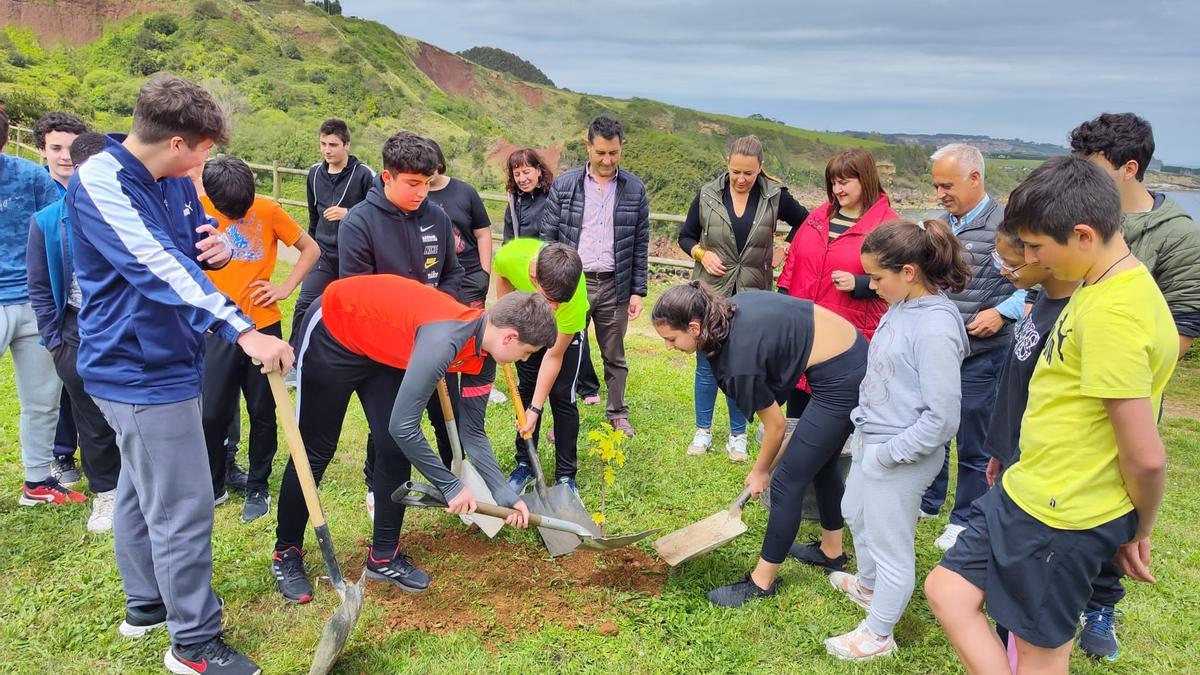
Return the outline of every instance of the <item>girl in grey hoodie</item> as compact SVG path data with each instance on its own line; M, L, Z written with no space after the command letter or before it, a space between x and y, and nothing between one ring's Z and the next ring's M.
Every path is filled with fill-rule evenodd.
M854 631L824 641L828 652L843 659L864 660L891 653L897 646L891 635L911 596L915 583L914 538L922 494L942 467L946 442L955 435L960 421L960 365L968 350L968 339L956 306L941 291L961 291L971 273L962 257L963 247L945 222L933 219L916 222L896 220L881 225L864 240L861 259L872 289L890 304L870 345L866 374L859 389L859 405L850 413L855 429L852 440L853 460L841 507L851 531L858 560L858 575L832 572L830 582L869 613Z

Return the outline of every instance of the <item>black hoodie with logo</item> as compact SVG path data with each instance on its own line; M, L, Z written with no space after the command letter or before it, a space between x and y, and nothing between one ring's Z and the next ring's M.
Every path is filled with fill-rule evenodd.
M339 173L329 174L327 162L323 161L311 166L308 173L306 184L309 223L308 232L317 242L322 253L333 269L337 269L338 251L338 233L341 222L328 220L323 217L324 211L333 205L349 209L365 199L375 175L370 167L351 155L345 167Z
M338 233L339 278L370 274L393 274L416 280L439 289L458 299L464 272L455 252L454 225L443 209L427 200L416 210L410 213L403 211L390 202L384 194L382 180L376 179L365 200L350 210L342 221Z

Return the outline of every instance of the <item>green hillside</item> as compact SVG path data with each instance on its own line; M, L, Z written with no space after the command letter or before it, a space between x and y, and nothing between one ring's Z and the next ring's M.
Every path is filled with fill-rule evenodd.
M678 213L685 209L698 186L722 169L724 149L733 137L756 132L767 148L767 169L802 191L819 187L826 159L843 146L864 146L897 166L891 187L909 201L926 198L928 147L887 145L869 140L793 128L770 122L708 114L644 99L618 100L530 84L488 69L370 21L333 15L296 0L202 0L161 5L167 13L135 14L106 24L100 36L72 46L56 42L57 28L87 6L99 16L121 15L131 4L107 0L41 5L38 22L8 22L0 38L0 92L17 122L29 123L44 110L63 109L76 112L103 130L127 130L137 90L147 75L163 70L187 76L209 87L229 111L234 122L233 140L225 151L253 161L305 168L317 157L313 130L328 116L342 117L352 126L354 153L376 167L382 140L402 128L438 139L450 160L451 173L484 189L502 190L502 161L516 145L541 148L560 169L583 160L583 130L591 116L606 111L616 114L628 128L629 143L623 165L647 180L653 210ZM300 196L300 184L285 185L285 193Z

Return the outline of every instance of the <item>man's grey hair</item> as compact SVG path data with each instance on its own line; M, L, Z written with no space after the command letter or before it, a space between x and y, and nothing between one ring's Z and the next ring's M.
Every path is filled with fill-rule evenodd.
M982 180L985 174L985 164L983 156L980 150L974 146L963 143L951 143L936 150L929 158L935 162L945 157L954 157L966 176L973 171L978 171Z

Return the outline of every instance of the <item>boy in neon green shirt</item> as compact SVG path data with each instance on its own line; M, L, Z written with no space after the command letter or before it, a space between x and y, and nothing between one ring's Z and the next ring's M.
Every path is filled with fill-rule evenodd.
M1082 158L1057 157L1037 168L1011 195L1001 230L1020 234L1028 263L1048 267L1056 279L1083 281L1056 321L1030 383L1030 397L1022 423L1020 460L1004 474L1001 484L974 503L967 529L926 581L926 595L968 672L1009 672L1006 653L982 611L985 602L988 613L1017 637L1018 663L1034 672L1066 672L1077 622L1091 595L1091 584L1105 561L1112 558L1129 577L1149 582L1150 537L1164 490L1166 453L1156 427L1158 407L1177 358L1178 338L1172 316L1150 273L1131 253L1121 233L1120 198L1107 175Z
M575 387L581 359L581 333L585 327L589 305L579 255L574 249L562 244L547 244L535 239L517 238L502 246L494 257L493 268L497 298L515 290L541 293L554 309L559 335L554 344L535 353L525 361L516 363L521 398L528 411L526 425L516 440L516 466L508 481L517 494L522 494L534 477L531 465L521 446L520 435L532 433L532 441L536 446L543 409L548 398L554 414L556 457L555 481L576 489L575 481L579 416L575 395Z

